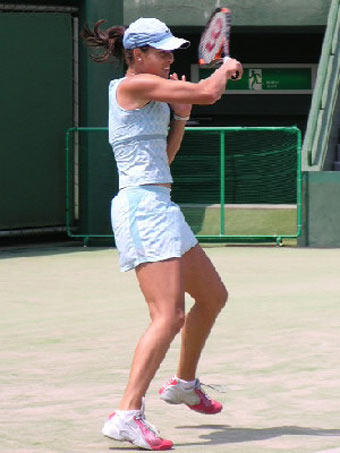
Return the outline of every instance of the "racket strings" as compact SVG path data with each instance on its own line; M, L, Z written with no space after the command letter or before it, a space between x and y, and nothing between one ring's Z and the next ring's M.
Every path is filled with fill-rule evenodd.
M229 56L229 39L231 20L231 14L229 9L225 8L216 8L206 25L205 29L202 35L199 47L199 63L205 65L220 63L224 56Z

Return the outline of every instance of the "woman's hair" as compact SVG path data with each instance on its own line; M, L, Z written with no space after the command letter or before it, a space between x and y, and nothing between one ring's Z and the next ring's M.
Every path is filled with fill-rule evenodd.
M130 57L123 47L123 37L125 30L125 28L121 26L115 26L108 28L105 30L101 30L100 27L106 20L97 20L92 31L86 22L80 35L88 47L96 49L97 51L91 53L90 56L93 61L100 63L111 62L116 60L121 61L127 60L126 62L131 59L132 55Z
M90 54L92 60L98 63L115 62L113 61L125 62L128 66L133 60L133 50L124 49L123 44L123 36L126 28L122 26L115 26L108 28L105 30L100 30L101 24L105 23L105 20L101 19L96 22L92 31L86 22L80 35L88 47L97 49L96 51ZM146 52L149 48L148 44L147 46L140 47L141 51Z

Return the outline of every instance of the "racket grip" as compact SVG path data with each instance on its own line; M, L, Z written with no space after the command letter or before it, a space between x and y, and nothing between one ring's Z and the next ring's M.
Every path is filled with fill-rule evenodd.
M237 70L234 75L230 78L233 80L237 80L239 77L239 73ZM227 62L230 58L229 56L225 56L223 59L223 64Z

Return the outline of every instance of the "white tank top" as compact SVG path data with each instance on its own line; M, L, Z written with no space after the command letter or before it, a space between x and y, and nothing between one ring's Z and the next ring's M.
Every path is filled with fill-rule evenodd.
M111 81L109 85L109 141L112 147L117 165L119 177L119 188L149 184L173 182L168 162L168 157L166 152L168 129L170 117L170 109L167 103L152 101L142 108L134 110L125 110L118 104L116 94L118 86L124 78Z

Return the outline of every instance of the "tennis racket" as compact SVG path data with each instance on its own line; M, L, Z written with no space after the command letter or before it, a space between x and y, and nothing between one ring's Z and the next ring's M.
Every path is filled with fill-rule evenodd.
M223 63L223 57L230 57L230 41L231 19L231 13L230 9L222 7L217 7L212 13L206 24L205 28L202 34L199 45L199 64L211 67L217 67ZM231 78L235 80L240 76L238 72Z

